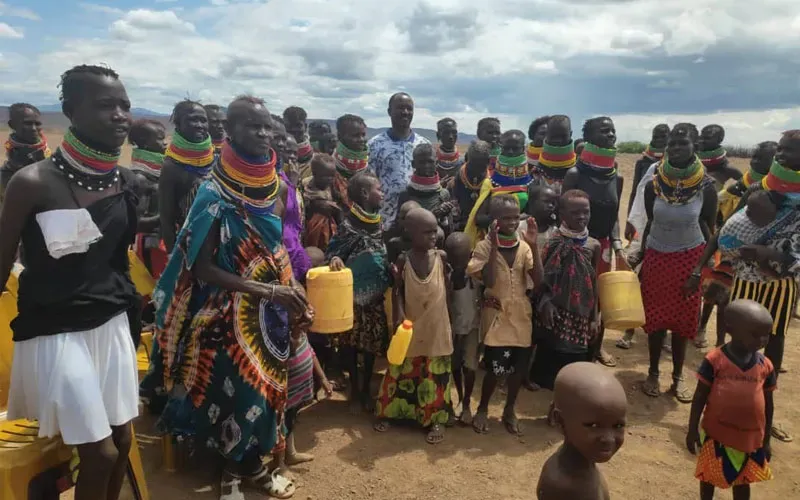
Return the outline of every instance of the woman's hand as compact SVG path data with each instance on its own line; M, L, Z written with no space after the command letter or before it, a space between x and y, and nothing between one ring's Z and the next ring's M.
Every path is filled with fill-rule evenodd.
M780 261L784 253L770 247L762 245L743 245L739 251L739 254L742 259L748 262L753 262L764 266L768 265L770 261Z
M342 271L345 267L344 263L341 258L337 257L333 257L330 261L329 266L330 270L335 272Z
M260 284L259 288L262 290L257 295L285 308L294 316L305 315L309 306L305 295L299 292L296 287L274 284Z
M701 281L702 274L698 271L693 271L689 278L686 281L683 286L683 291L685 295L690 295L696 292L699 288Z

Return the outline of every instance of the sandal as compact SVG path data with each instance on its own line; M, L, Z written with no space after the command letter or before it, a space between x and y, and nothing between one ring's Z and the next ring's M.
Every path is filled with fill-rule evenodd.
M426 441L428 444L435 445L441 443L444 439L444 430L442 426L438 424L433 424L430 429L426 437Z
M270 473L266 467L263 467L261 471L247 478L248 482L253 486L269 495L271 497L281 499L287 499L292 497L296 491L296 487L293 480L281 475L277 469Z
M473 424L473 416L470 407L467 405L463 407L459 419L462 425L468 426Z
M220 485L220 491L219 500L245 500L244 495L240 488L242 481L240 478L228 472L223 472L222 479Z
M645 395L655 398L660 397L661 393L659 383L659 379L658 375L654 375L650 374L642 386L642 390Z
M481 410L479 409L474 416L472 422L473 430L477 433L481 434L485 434L489 432L488 421L488 410Z
M705 337L700 338L698 335L698 337L694 342L694 346L699 349L703 349L708 347L709 343Z
M669 390L670 393L673 394L678 402L685 404L691 403L693 400L693 393L690 388L686 385L683 377L673 378L673 383Z
M626 350L631 349L633 345L633 341L632 339L628 339L623 337L618 340L615 344L616 347L622 349Z
M771 436L778 440L782 442L789 443L793 441L793 437L786 431L785 431L781 425L772 425L770 432Z
M515 436L521 436L522 434L521 428L518 420L515 414L512 409L512 411L505 411L502 417L502 422L509 433Z
M612 368L617 366L617 362L615 358L611 354L607 353L604 349L600 349L595 359L604 366Z
M536 392L540 390L541 388L539 385L534 382L530 381L526 381L523 383L523 387L528 390L532 392Z
M389 430L390 426L390 423L386 420L378 420L373 426L373 430L377 431L375 432L383 433Z

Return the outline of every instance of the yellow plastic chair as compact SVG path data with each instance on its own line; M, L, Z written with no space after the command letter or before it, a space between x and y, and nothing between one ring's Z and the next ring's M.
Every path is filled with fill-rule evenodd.
M32 480L49 469L70 463L73 458L73 449L63 443L59 437L49 438L38 438L38 422L23 420L7 420L6 413L13 356L13 346L10 322L17 314L17 297L19 268L15 268L12 272L5 290L0 297L0 500L27 500L29 487ZM134 432L129 456L128 477L136 500L150 500L149 493L147 488L137 440Z

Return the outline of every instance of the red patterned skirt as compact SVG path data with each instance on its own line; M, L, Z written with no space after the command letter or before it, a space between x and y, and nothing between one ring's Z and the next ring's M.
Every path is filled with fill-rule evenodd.
M641 287L646 319L644 329L647 334L665 330L689 339L695 338L698 329L702 295L699 287L687 295L682 288L691 275L693 269L704 252L705 243L694 248L682 251L665 253L650 249L646 250L640 274Z

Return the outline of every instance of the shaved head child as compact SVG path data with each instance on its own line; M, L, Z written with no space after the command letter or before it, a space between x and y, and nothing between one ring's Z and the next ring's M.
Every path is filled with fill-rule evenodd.
M546 462L542 469L537 489L537 499L542 500L606 500L610 498L607 483L595 464L608 462L620 448L624 441L626 422L627 400L624 389L614 375L599 365L587 362L577 362L564 367L556 377L554 391L553 415L564 436L564 443Z

